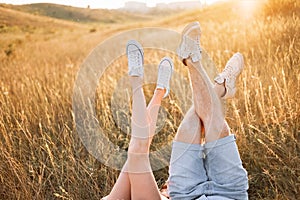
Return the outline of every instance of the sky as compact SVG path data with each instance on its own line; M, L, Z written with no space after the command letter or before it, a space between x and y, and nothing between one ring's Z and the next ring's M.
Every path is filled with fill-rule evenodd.
M123 7L126 1L129 1L127 0L64 0L66 1L58 0L43 0L45 1L39 0L0 0L0 3L13 4L20 4L41 3L51 3L68 5L78 7L87 7L89 4L91 8L101 8L114 9ZM194 1L192 0L131 0L133 1L146 3L148 5L147 6L151 7L156 5L156 3L166 3L175 2ZM219 0L197 0L202 2L206 1L208 3L212 3L217 1Z

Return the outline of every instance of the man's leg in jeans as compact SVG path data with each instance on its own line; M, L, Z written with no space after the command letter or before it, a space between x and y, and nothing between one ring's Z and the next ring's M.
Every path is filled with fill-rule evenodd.
M181 123L176 135L173 143L172 150L169 172L169 183L168 188L169 194L172 200L187 200L194 199L202 195L202 189L196 189L197 187L201 187L202 183L207 181L207 177L206 172L204 167L203 154L203 148L201 144L201 124L198 116L195 112L193 105L185 116Z
M170 165L169 191L172 199L193 199L201 197L205 192L208 179L203 158L204 153L202 144L203 140L204 124L201 119L203 110L200 112L201 108L210 101L210 97L204 96L201 88L194 89L199 85L203 85L203 80L198 78L198 73L196 69L192 68L191 67L190 74L193 96L193 105L187 113L181 123L174 140ZM222 94L223 91L218 87L218 93ZM210 119L206 119L206 123L207 125ZM210 93L207 89L204 93ZM209 109L204 111L209 112ZM209 81L208 84L212 84Z
M247 173L243 167L235 141L235 136L230 134L230 130L228 125L224 118L222 107L220 104L220 100L215 98L220 98L223 92L217 92L223 89L219 85L213 86L206 73L203 69L200 62L193 63L189 58L186 63L189 69L193 90L196 112L203 121L205 132L205 137L206 141L205 148L205 167L210 184L206 193L207 196L211 195L228 197L234 199L247 199L247 194L248 184Z
M203 93L209 93L205 84L210 84L212 82L204 83L202 79L199 79L199 73L197 69L192 66L189 69L193 95L193 105L186 114L179 128L174 140L170 165L169 192L172 199L191 199L199 197L204 194L208 179L204 166L203 155L203 148L201 144L203 141L202 133L204 128L200 118L205 116L205 112L211 112L208 110L201 109L212 100L208 95L202 95L203 91L202 88L206 89ZM215 90L218 95L223 95L224 92L222 87L217 86L215 87L211 86L211 90ZM207 125L210 119L205 119Z

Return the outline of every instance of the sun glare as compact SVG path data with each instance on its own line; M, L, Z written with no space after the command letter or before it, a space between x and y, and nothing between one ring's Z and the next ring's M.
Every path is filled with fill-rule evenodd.
M260 0L242 0L239 2L240 6L240 10L242 14L242 16L246 18L250 18L254 13L256 10L258 6L262 1Z

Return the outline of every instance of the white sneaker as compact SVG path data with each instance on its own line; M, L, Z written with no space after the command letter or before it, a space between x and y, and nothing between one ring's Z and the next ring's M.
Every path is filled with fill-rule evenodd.
M189 24L184 28L182 34L181 42L177 50L177 52L179 57L183 62L183 60L188 58L191 57L192 61L195 62L199 61L201 59L201 55L202 49L201 51L200 43L201 31L199 22L194 22Z
M126 52L128 60L128 74L131 76L137 76L141 77L144 75L144 71L143 67L144 63L144 54L143 49L140 43L139 43L135 40L130 40L127 42L126 51Z
M166 89L166 92L163 98L167 97L169 93L170 89L170 85L169 83L173 72L174 66L173 61L168 57L164 57L160 62L158 70L158 72L157 87L155 88Z
M223 84L225 81L225 95L221 98L226 99L230 98L234 97L234 96L236 92L236 87L235 83L237 78L240 74L242 71L244 67L244 61L243 57L241 53L235 53L229 60L226 65L224 71L217 75L217 76L214 80L215 82L219 84Z

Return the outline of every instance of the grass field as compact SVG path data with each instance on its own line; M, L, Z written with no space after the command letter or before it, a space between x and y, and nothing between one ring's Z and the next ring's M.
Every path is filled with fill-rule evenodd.
M271 0L255 9L237 2L211 6L201 10L188 11L162 17L140 16L138 22L124 20L127 16L112 23L106 22L80 23L27 13L11 6L0 6L0 199L97 199L109 193L120 172L105 166L90 155L82 144L76 130L72 108L72 94L77 72L86 57L95 46L109 37L126 30L145 27L160 27L181 31L186 24L196 20L200 22L203 30L202 45L214 61L219 70L223 67L234 52L239 51L245 56L245 69L239 80L236 98L227 102L227 119L232 129L237 135L240 152L244 165L249 173L249 199L297 199L300 191L299 145L300 123L300 3L296 0ZM125 75L127 60L123 57L112 63L111 70L99 82L96 102L97 114L100 124L111 141L125 150L128 145L128 137L122 133L113 120L110 101L118 77ZM167 122L154 141L153 149L165 144L170 143L183 116L175 96L171 95L163 104L168 109ZM168 177L168 167L153 172L160 187ZM149 51L145 63L158 63L164 52ZM177 71L187 76L186 70L173 55ZM145 89L147 100L152 95L153 85L146 85ZM129 115L124 111L126 120ZM181 93L187 93L184 88ZM114 51L113 47L108 51Z

